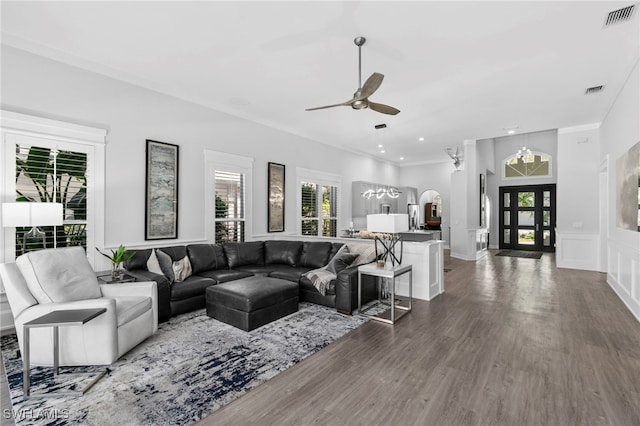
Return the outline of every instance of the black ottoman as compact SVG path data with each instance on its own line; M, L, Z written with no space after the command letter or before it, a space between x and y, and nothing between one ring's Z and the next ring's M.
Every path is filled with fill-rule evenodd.
M206 305L207 315L213 318L246 331L250 331L277 319L298 311L298 302L299 288L297 283L281 279L262 276L254 276L211 286L206 289Z

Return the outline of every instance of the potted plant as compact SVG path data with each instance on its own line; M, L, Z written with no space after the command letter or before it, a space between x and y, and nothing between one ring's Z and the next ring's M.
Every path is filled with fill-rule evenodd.
M135 255L136 251L127 251L123 245L121 245L115 250L111 250L111 255L108 254L101 251L96 247L96 250L101 254L107 258L112 262L112 279L115 281L120 280L122 276L121 273L120 264L130 259Z

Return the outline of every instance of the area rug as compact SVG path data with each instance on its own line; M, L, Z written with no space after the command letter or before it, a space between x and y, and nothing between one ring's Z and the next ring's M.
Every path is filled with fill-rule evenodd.
M313 304L301 303L298 312L247 333L208 317L203 310L179 316L161 324L157 333L125 355L110 367L108 375L104 377L82 397L56 397L24 400L22 385L22 364L15 335L2 337L2 355L9 385L14 417L17 425L57 425L72 424L95 425L187 425L192 424L326 346L333 341L364 324L368 320L359 316L344 316L332 309ZM37 392L60 390L62 384L50 373L52 369L32 368L32 391ZM74 386L82 386L84 382L77 381ZM64 388L71 383L66 379Z
M536 252L516 250L502 250L495 254L498 256L503 256L523 258L528 258L541 259L543 252Z

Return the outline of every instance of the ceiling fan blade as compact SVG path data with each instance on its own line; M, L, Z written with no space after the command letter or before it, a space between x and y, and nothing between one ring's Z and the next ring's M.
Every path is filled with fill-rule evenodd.
M379 73L374 72L366 81L363 86L360 95L353 100L359 100L367 98L373 94L380 86L384 78L384 75Z
M340 106L350 106L354 100L353 98L352 100L346 101L341 103L323 106L310 108L305 109L305 111L312 111L314 110L325 109Z
M386 114L391 115L395 115L397 114L401 111L391 106L372 102L369 102L369 108L375 111Z

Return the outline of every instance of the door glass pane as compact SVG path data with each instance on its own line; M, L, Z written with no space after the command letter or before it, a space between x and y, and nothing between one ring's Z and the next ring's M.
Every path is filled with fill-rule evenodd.
M549 227L550 225L550 211L548 210L544 210L543 213L543 227Z
M526 229L518 229L518 244L523 245L534 245L535 241L535 232L534 230Z
M510 226L510 212L508 211L504 211L504 226Z
M549 230L544 230L543 233L543 246L548 247L550 247L551 243L551 238L550 240L551 235L551 231Z
M518 192L518 207L534 207L535 205L535 193L533 192Z
M510 244L510 229L504 229L503 242L505 244Z
M534 221L535 213L532 211L518 211L518 225L521 226L534 226Z
M543 207L550 207L551 205L551 198L550 191L544 191L543 194Z
M505 209L510 207L510 193L504 193L503 196L503 201Z

